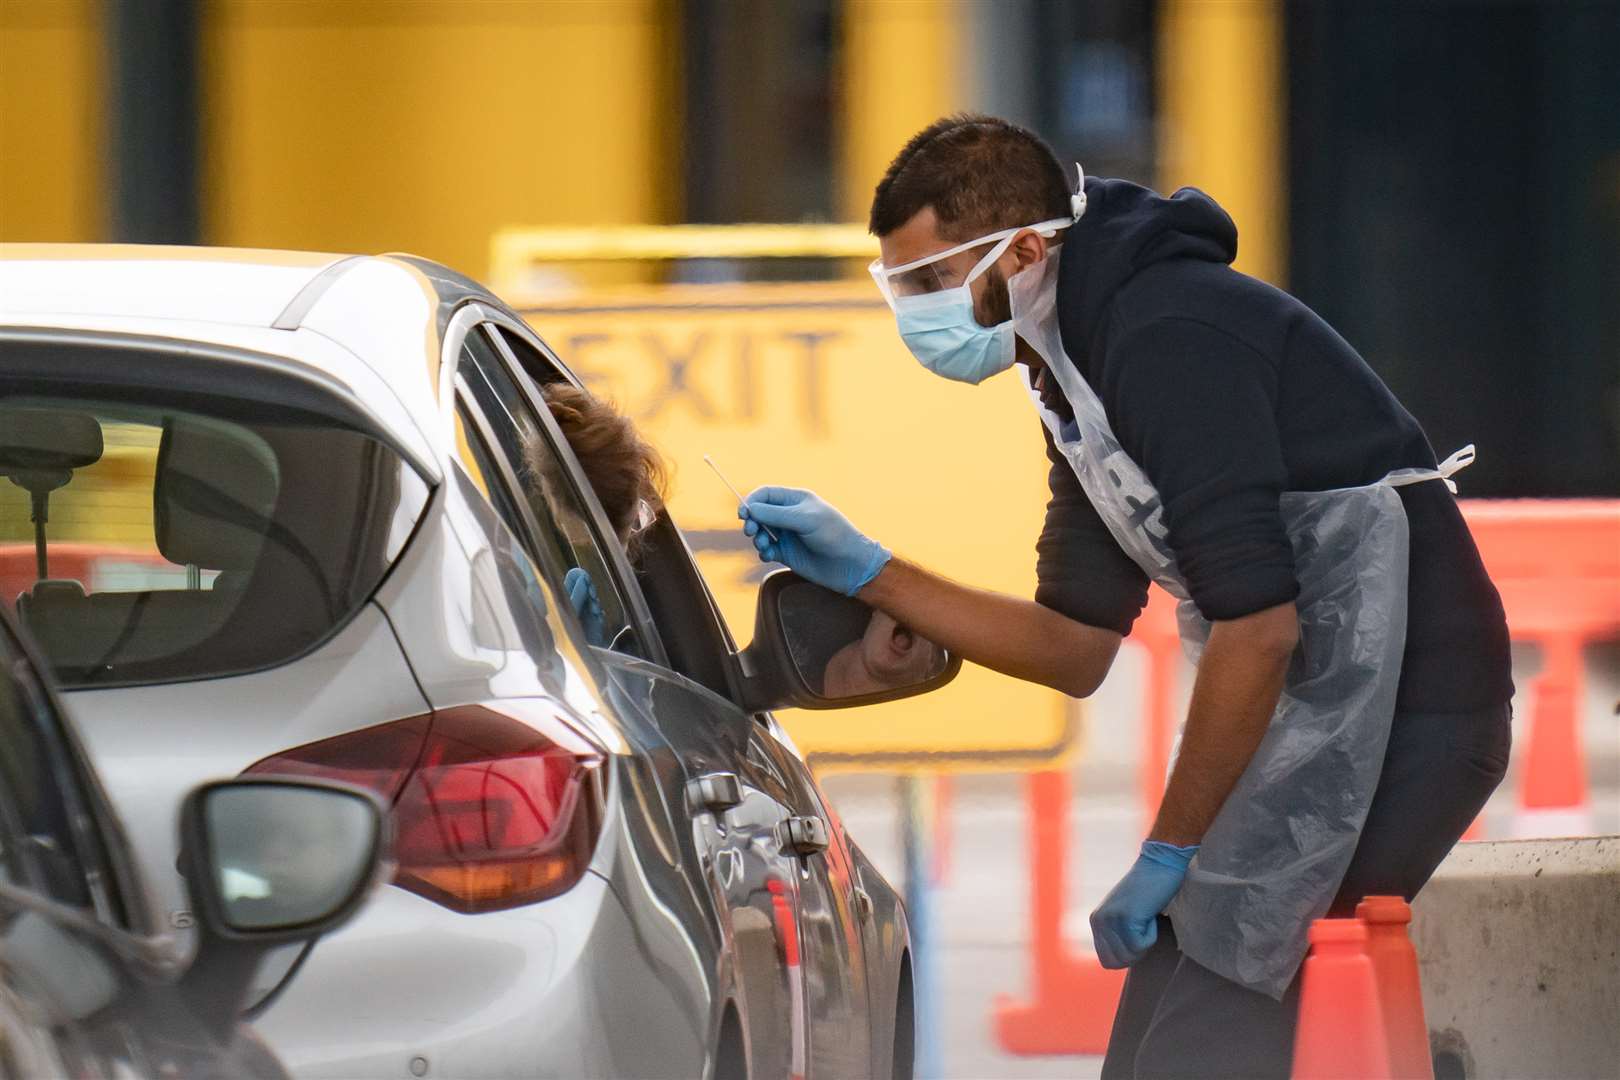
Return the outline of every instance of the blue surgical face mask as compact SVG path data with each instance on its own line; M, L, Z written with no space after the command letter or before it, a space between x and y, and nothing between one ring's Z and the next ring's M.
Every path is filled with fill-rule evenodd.
M974 315L973 299L967 283L958 287L914 296L896 297L895 308L899 334L911 352L925 368L942 377L975 385L1010 367L1015 359L1015 339L1010 320L988 327L980 325Z
M1001 257L1018 234L1030 229L1049 238L1078 219L1085 206L1083 193L1074 198L1074 216L1003 230L890 269L879 260L870 265L872 276L896 315L900 336L922 366L943 377L974 385L1009 368L1014 363L1016 340L1010 319L986 328L976 320L970 285ZM938 265L942 260L986 244L994 244L957 286L943 287Z

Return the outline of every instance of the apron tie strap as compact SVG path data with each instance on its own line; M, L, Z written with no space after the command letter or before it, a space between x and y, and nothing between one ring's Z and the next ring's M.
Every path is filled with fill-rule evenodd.
M1383 481L1391 486L1401 486L1436 479L1442 480L1453 495L1458 493L1457 485L1450 477L1473 463L1477 456L1475 444L1468 444L1449 455L1434 469L1406 469L1393 471Z

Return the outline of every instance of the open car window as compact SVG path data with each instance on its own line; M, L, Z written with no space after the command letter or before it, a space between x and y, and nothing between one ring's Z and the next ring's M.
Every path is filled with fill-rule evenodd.
M511 497L524 503L534 523L534 542L546 548L566 575L557 585L581 622L589 644L643 657L648 654L603 544L617 541L598 537L589 507L582 501L568 466L560 459L554 441L535 410L530 394L525 392L490 341L479 330L468 335L458 372L467 396L458 403L461 409L474 408L481 415L518 489ZM504 494L491 492L492 501L504 501ZM500 486L499 478L486 477L486 481Z
M667 654L670 668L722 696L731 696L730 654L735 650L717 607L703 582L690 551L665 507L659 507L656 521L639 534L632 561L637 586ZM497 330L527 375L541 385L564 381L566 377L555 361L505 326Z
M428 486L395 452L371 436L297 409L253 400L185 398L183 407L146 392L139 401L9 396L0 402L0 597L34 638L61 686L72 688L179 681L258 670L294 659L334 634L360 609L403 548L428 500Z

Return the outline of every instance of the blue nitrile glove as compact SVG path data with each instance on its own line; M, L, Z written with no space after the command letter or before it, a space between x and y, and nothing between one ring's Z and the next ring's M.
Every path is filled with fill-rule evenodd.
M1165 842L1148 840L1143 843L1137 861L1092 914L1090 919L1095 951L1103 967L1114 969L1128 967L1144 956L1157 939L1157 918L1179 891L1190 862L1200 846L1179 847Z
M584 628L590 645L605 646L604 614L594 582L589 573L581 567L569 569L563 582L571 605Z
M810 491L781 487L762 487L751 493L739 511L747 535L752 538L763 562L782 562L801 576L824 587L852 596L872 580L890 560L891 552L859 532L842 514ZM764 525L777 535L779 542L774 542L759 526Z

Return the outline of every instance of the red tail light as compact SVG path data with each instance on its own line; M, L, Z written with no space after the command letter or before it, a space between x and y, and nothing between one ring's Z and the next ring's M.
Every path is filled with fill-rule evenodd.
M584 874L600 831L602 811L601 753L541 701L502 702L501 711L479 706L463 706L361 730L289 750L248 767L247 773L320 776L368 786L395 800L397 885L463 913L486 912L538 901L567 891Z

